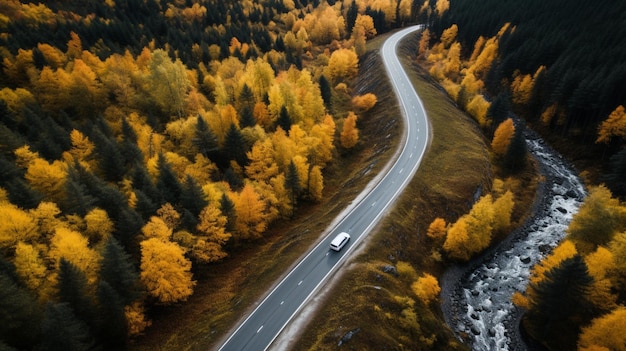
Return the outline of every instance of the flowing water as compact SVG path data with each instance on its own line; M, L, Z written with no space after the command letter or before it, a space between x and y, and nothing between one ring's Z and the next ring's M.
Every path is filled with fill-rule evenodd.
M586 194L583 185L573 169L555 152L545 145L540 139L534 136L527 138L527 147L540 164L546 177L544 197L533 218L510 240L498 248L478 265L477 269L466 272L461 278L461 283L454 290L458 295L454 297L456 306L449 321L453 321L451 326L458 335L464 334L468 336L473 350L517 350L525 348L518 331L518 323L519 313L511 301L512 294L525 291L531 267L552 251L565 236L565 231L572 217L576 213Z

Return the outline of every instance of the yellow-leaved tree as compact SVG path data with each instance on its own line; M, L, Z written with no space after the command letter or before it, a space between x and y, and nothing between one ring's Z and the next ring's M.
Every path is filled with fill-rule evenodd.
M592 253L588 254L585 258L585 262L588 268L589 275L593 278L592 288L588 293L590 299L594 305L604 311L608 311L614 309L617 305L617 296L613 291L615 288L610 278L615 274L616 268L613 253L605 247L600 246Z
M493 151L498 157L502 157L506 154L511 141L515 133L515 127L512 119L508 117L508 119L499 124L494 133L491 145Z
M469 213L460 217L448 230L443 247L451 258L461 260L468 260L475 254L487 248L491 241L492 233L494 226L494 218L495 214L492 196L488 194L480 198L473 206Z
M194 258L201 262L213 262L218 261L227 256L223 247L232 235L226 231L227 218L222 213L215 205L210 204L202 210L199 216L199 222L197 226L197 230L201 235L193 246L191 253Z
M250 183L247 183L239 193L231 193L231 199L234 204L236 214L235 227L236 234L235 238L239 240L259 239L267 226L267 216L265 212L265 204L261 199L258 193Z
M589 194L573 218L567 229L569 236L567 237L575 242L579 250L585 253L595 250L598 245L607 245L614 235L626 229L626 207L621 205L618 199L613 198L609 189L602 185L590 189Z
M447 225L445 220L443 218L437 217L430 224L427 231L427 236L433 239L438 239L442 238L446 236L447 229Z
M41 257L39 250L35 246L21 242L19 242L15 249L15 256L14 263L16 270L16 272L29 289L39 293L39 289L44 285L47 274L47 269L45 263Z
M166 305L185 300L193 294L193 288L196 283L191 272L191 263L185 256L184 250L176 243L152 237L141 242L141 253L140 278L150 296L154 297L161 303Z
M428 273L424 273L420 278L411 285L412 290L421 301L426 305L435 300L440 292L440 287L437 278Z
M89 247L88 239L80 233L74 230L63 227L57 227L55 233L51 240L49 255L55 262L58 266L62 258L74 265L83 272L90 282L95 282L97 278L101 257L99 253L93 249Z
M626 329L626 307L621 306L607 314L592 320L590 325L583 328L578 341L578 350L583 351L598 351L602 350L621 351L626 351L626 333L622 332Z
M9 202L0 203L0 248L9 248L14 247L19 241L27 242L31 242L35 243L39 234L37 224L34 217L27 212L22 210Z
M626 114L625 109L623 105L619 105L616 109L611 112L607 119L603 121L600 125L598 129L598 137L595 143L603 143L607 144L614 138L621 138L622 140L626 138Z
M325 74L335 84L342 83L340 82L349 83L358 73L358 55L352 50L343 48L335 51L331 54Z

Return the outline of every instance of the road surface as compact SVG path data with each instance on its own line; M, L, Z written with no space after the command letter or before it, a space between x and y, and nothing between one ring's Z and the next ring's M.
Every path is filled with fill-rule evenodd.
M405 121L405 129L400 153L391 167L387 167L388 173L382 177L377 178L378 184L367 188L368 194L360 197L359 201L316 247L311 250L264 299L248 317L243 321L218 350L223 351L266 350L292 318L326 280L329 276L378 222L415 173L426 150L428 139L428 124L423 106L396 55L397 43L405 36L419 29L418 25L399 31L387 39L381 51L384 64L398 98ZM348 232L352 238L340 252L330 250L330 242L339 232Z

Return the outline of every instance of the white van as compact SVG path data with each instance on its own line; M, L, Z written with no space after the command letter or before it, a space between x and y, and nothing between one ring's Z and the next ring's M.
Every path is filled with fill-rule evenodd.
M335 251L340 251L350 239L350 235L348 233L342 232L336 236L332 241L330 245L331 249Z

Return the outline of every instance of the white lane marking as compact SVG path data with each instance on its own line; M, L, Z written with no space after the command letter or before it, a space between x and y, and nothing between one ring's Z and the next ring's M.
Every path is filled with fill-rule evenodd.
M256 333L258 334L263 328L263 324L257 331Z
M374 201L371 206L373 206L371 207L375 206L376 202L377 201Z
M412 158L413 154L412 152L409 157L410 158Z
M298 284L299 287L301 285L303 281L301 280Z
M405 169L403 168L402 168L399 172L400 175L403 171Z
M283 305L284 304L284 300L282 301L281 301L280 305Z

